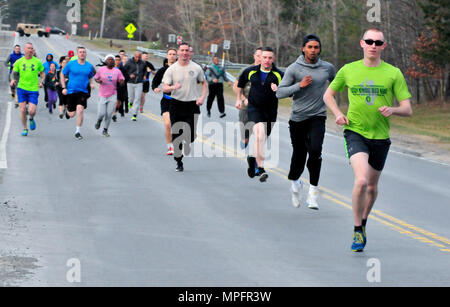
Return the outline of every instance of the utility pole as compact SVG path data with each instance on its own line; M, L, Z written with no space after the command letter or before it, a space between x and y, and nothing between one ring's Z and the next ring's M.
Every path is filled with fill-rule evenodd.
M106 3L107 0L103 0L103 7L102 16L100 32L100 38L103 38L104 23L105 19Z

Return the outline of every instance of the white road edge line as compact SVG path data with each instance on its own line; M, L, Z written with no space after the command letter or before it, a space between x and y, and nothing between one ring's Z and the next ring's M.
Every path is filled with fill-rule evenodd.
M8 103L6 115L5 125L2 136L0 144L0 169L6 169L8 168L7 164L6 147L7 142L10 128L11 124L11 115L12 103L10 100Z

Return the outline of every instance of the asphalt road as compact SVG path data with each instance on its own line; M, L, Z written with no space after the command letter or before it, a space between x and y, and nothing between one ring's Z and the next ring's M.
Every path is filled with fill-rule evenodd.
M95 127L98 93L94 91L86 110L82 141L74 139L75 121L48 114L41 94L36 120L37 130L22 138L18 110L12 107L7 87L1 82L0 127L2 134L1 158L6 162L0 172L0 285L33 286L450 286L450 229L448 221L450 214L450 167L391 150L380 184L380 193L367 228L368 242L365 252L357 254L350 251L353 229L351 206L352 172L345 155L342 136L329 134L325 138L321 182L320 211L311 211L304 205L296 210L291 204L287 171L289 167L291 149L287 123L281 120L272 138L271 163L266 167L270 178L264 184L246 177L245 153L237 147L233 133L220 132L237 120L237 111L227 105L227 118L220 119L214 105L212 119L203 116L199 125L200 133L191 157L185 158L185 173L176 173L173 159L165 156L166 148L160 116L159 95L148 95L144 114L139 114L138 122L132 122L130 114L110 126L110 138L103 137ZM45 40L35 37L17 39L20 44L31 40L42 60L49 51L57 57L76 48L77 44L57 35ZM95 65L100 57L88 49L88 60Z

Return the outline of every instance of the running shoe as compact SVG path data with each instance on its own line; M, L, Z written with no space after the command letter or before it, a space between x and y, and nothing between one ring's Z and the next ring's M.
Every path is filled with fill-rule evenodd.
M167 156L171 156L174 155L174 151L173 147L169 147L168 151L167 152Z
M140 113L144 113L142 106L140 109Z
M75 138L79 139L77 140L82 140L83 139L82 135L78 132L75 134Z
M132 117L132 121L137 121L137 119L136 115L133 115Z
M307 200L306 202L309 208L313 210L319 210L318 201L317 203L318 195L318 191L312 192L310 191L308 194Z
M128 104L128 109L131 109L133 105L130 101Z
M175 170L177 172L183 172L184 170L183 163L181 162L177 162L177 166Z
M259 180L260 182L264 182L268 179L268 175L265 170L264 168L259 167L258 170L258 176L260 177Z
M64 113L65 111L65 115L66 119L70 119L70 115L69 114L65 109Z
M19 105L16 101L15 106L16 109L17 107L18 109Z
M102 133L104 135L102 136L109 137L110 137L110 135L107 130L108 129L104 129Z
M301 206L300 197L301 190L302 190L304 185L302 181L301 180L297 180L295 181L291 181L291 196L292 204L295 208L299 208Z
M366 231L366 227L364 226L362 226L363 232L364 243L363 244L363 248L365 248L367 241Z
M362 252L364 249L365 245L364 241L365 241L364 237L364 233L361 231L355 231L354 233L353 242L351 248L352 251L355 252Z
M98 129L100 128L102 120L99 119L99 121L98 119L95 125L95 129L99 130Z
M24 129L21 134L23 136L28 136L28 129Z
M224 118L226 115L227 114L223 113L220 115L220 118Z
M59 116L60 119L63 119L64 115L63 113L60 113Z
M255 172L256 158L251 156L249 156L247 157L248 167L247 172L249 177L252 178L256 177L255 176Z
M30 119L30 130L35 130L36 128L36 123L34 119Z

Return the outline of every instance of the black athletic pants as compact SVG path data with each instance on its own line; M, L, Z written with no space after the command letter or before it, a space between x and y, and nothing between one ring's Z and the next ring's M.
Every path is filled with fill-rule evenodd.
M196 101L188 101L190 102L179 101L175 99L172 99L170 105L169 111L172 129L172 138L174 146L174 158L177 162L181 162L183 155L183 143L186 148L184 153L189 154L190 148L190 144L193 143L196 137L195 124L195 117Z
M217 95L217 102L220 114L221 113L225 113L224 97L223 92L224 91L223 87L223 83L216 83L214 84L209 84L209 93L207 101L207 111L210 111L215 98Z
M311 185L317 186L319 181L322 159L322 147L324 138L326 117L318 116L299 122L289 121L289 127L293 152L291 162L290 171L288 177L289 180L298 180L303 173L307 156L308 154L308 159L306 164L309 171Z

